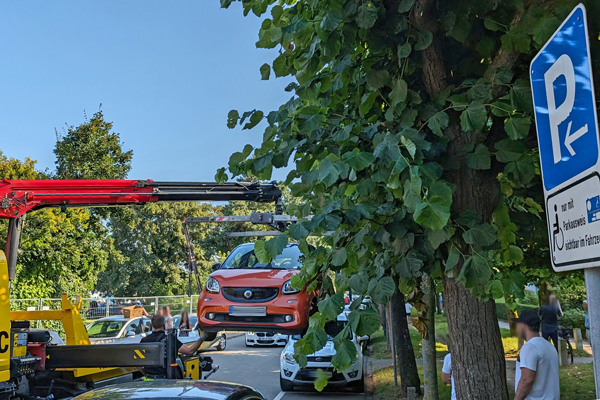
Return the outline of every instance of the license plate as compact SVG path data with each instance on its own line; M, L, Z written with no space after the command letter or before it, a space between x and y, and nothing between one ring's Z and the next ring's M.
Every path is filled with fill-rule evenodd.
M315 369L314 371L310 370L312 371L307 371L306 374L309 377L313 378L317 378L317 372ZM323 371L325 375L329 376L327 377L332 377L332 373L333 372Z
M250 317L264 317L268 314L265 306L260 307L256 306L229 306L229 316Z

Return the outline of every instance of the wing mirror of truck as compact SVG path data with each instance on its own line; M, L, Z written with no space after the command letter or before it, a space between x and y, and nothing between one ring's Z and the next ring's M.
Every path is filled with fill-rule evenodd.
M220 268L222 264L220 263L214 263L212 266L212 271L216 271L216 270L220 269Z

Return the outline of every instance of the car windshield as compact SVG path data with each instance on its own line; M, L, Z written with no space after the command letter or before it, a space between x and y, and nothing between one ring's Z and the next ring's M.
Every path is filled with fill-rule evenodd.
M346 321L330 321L325 324L324 329L327 334L328 341L333 341L336 336L346 327L347 323ZM297 341L301 339L302 335L295 334L297 335L292 335L292 339ZM353 337L351 331L349 331L348 338L351 341Z
M103 338L116 337L124 325L124 321L97 321L88 326L88 336L91 338Z
M302 266L301 259L302 254L297 246L290 246L285 248L282 253L269 263L267 264L263 264L259 262L254 252L253 246L240 246L235 249L224 262L221 268L224 269L298 269Z

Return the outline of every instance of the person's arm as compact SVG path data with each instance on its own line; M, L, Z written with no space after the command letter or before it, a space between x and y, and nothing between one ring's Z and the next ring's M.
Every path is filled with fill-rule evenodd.
M536 371L523 367L521 367L521 376L514 399L515 400L525 400L528 395L532 389L533 384L535 380L536 375Z
M447 384L451 384L451 374L444 373L443 370L441 375L442 377L442 381Z
M189 355L190 356L194 354L202 344L204 342L204 338L202 337L195 342L190 346L188 346L184 344L179 347L178 351L183 354L185 355Z
M563 316L563 312L559 301L558 300L557 298L557 304L559 312L559 316L561 317Z

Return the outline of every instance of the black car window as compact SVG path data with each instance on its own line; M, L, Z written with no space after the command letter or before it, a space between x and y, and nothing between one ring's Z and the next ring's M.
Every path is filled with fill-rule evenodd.
M280 255L267 264L260 263L254 252L253 246L238 246L227 258L221 268L226 269L299 269L302 265L302 254L297 246L292 246L286 247Z

